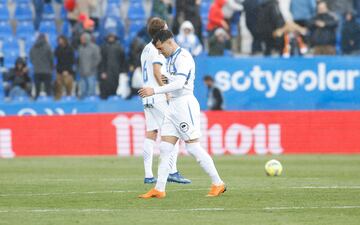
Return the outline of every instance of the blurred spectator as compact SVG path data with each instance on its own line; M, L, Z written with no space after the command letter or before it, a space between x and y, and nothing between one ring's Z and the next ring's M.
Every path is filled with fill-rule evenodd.
M97 1L95 0L75 0L75 5L72 11L68 11L68 12L67 16L70 23L73 26L77 23L79 16L82 14L89 18L91 10L97 7ZM67 0L63 3L66 4ZM72 1L74 0L70 0Z
M294 22L300 25L301 26L306 27L309 23L310 20L315 16L316 12L316 0L291 0L290 9L291 12L293 17Z
M288 57L297 53L302 55L307 53L308 49L303 38L306 35L307 29L297 24L293 21L293 17L290 11L291 0L279 0L279 8L285 22L284 26L279 28L274 31L274 36L278 38L283 38L282 45L282 57Z
M258 15L257 22L257 31L259 34L260 41L265 44L265 55L271 55L273 50L280 51L280 47L275 45L274 37L273 36L273 32L277 29L284 26L285 22L283 17L280 11L278 1L276 0L264 0L259 4L257 15Z
M243 9L243 5L241 4L245 1L243 0L226 0L226 1L223 7L222 8L223 14L225 18L230 20L235 12L244 10Z
M83 23L89 18L84 14L80 14L77 20L73 26L72 25L71 32L71 46L75 49L77 49L79 47L80 43L80 39L81 35L84 31L84 28Z
M341 43L341 47L343 54L359 54L360 52L360 25L356 20L356 13L354 12L347 12L345 15L345 20L343 25L342 28L341 34L342 38Z
M116 91L119 83L119 77L120 73L126 73L127 71L124 51L120 44L117 41L117 36L113 33L109 33L107 37L106 41L101 48L101 52L102 58L99 71L100 75L100 97L105 99L112 95L116 95Z
M67 96L71 96L72 94L74 78L74 74L73 67L75 63L75 57L73 48L69 44L67 38L64 36L59 36L58 41L58 45L55 50L55 56L57 60L56 70L57 72L54 88L54 95L56 100L61 98L63 94L63 88L65 88L66 94Z
M131 95L130 97L134 95L137 95L137 91L141 88L142 88L142 79L141 63L140 59L142 51L145 46L145 42L141 39L139 37L135 37L130 46L131 51L129 53L129 59L128 64L129 62L129 71L130 71L132 75L131 80Z
M9 96L10 99L15 99L13 98L19 97L30 96L31 90L31 80L28 74L28 68L27 68L25 60L19 57L16 60L14 68L11 68L9 72L5 74L4 73L5 92L5 96Z
M90 34L94 34L92 33L94 32L96 27L95 23L92 19L88 18L87 19L86 18L84 22L83 20L83 26L84 32L86 32Z
M34 71L35 88L36 90L35 99L39 96L41 88L41 84L44 83L45 91L47 96L51 96L51 87L53 68L53 54L51 48L45 35L40 33L34 45L30 51L30 60L33 65Z
M152 10L151 15L153 17L158 17L166 21L168 21L169 17L168 19L169 10L171 9L171 0L153 0Z
M79 47L79 60L78 69L80 76L79 84L80 94L80 98L82 98L95 95L96 85L96 78L97 76L99 63L101 62L101 56L99 47L96 44L92 43L90 34L86 33L83 33L80 38L81 44Z
M353 8L353 0L322 0L326 2L330 11L336 13L337 15L338 16L343 15L347 12L352 10ZM319 0L317 1L320 2Z
M95 7L90 7L90 12L89 16L92 21L93 19L94 25L94 30L98 30L99 24L100 19L104 17L105 13L105 10L107 6L107 0L94 0L95 2Z
M359 19L360 13L360 0L353 0L354 4L354 8L353 8L357 13L357 21Z
M118 36L117 37L121 44L122 43L124 42L125 30L125 29L120 19L116 17L106 17L101 20L100 29L99 35L97 43L102 43L105 41L107 33L114 33Z
M205 83L205 84L208 88L207 99L207 104L208 110L222 110L225 108L223 107L224 103L223 98L221 90L217 87L215 86L214 81L212 77L208 75L205 75L203 79Z
M194 27L195 33L202 42L202 24L199 10L200 6L201 0L176 0L175 6L176 12L175 18L173 24L173 31L176 36L179 32L180 26L183 22L187 20L191 22L192 23Z
M314 55L336 55L335 43L336 45L336 29L338 25L338 22L336 18L328 9L327 5L325 1L319 1L317 8L317 15L312 19L310 23L311 37L311 43L314 48Z
M210 36L211 37L214 32L217 28L222 28L228 31L229 29L229 25L225 19L222 9L226 2L226 0L215 0L211 6L209 12L207 29L210 33L209 37Z
M211 56L223 56L225 52L226 44L226 43L230 38L226 31L223 28L219 28L215 30L214 35L211 36L209 40L209 51L208 55Z
M34 22L34 27L35 31L38 31L41 23L44 10L44 8L45 0L32 0L34 8L35 15Z
M246 25L251 34L253 38L252 43L252 54L257 54L261 52L262 50L259 34L256 28L257 20L257 10L261 0L245 0L243 4L245 12L246 21Z
M194 28L191 22L190 21L186 21L181 25L179 34L176 36L176 40L179 45L187 50L194 56L198 56L202 51L202 46L198 38L194 33Z

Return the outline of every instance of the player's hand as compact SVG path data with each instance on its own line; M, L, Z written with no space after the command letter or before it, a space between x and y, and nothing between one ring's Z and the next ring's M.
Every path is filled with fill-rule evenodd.
M141 89L138 91L139 96L143 98L146 97L148 97L154 95L154 89L150 87L145 87Z
M168 83L168 79L164 74L163 76L162 74L161 79L164 84L167 84Z

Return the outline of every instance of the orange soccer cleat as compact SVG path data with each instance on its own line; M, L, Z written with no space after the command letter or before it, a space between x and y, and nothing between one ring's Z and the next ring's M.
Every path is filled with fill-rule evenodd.
M163 198L167 195L166 194L165 192L161 192L157 190L154 188L151 189L151 190L144 194L140 195L139 194L139 198L147 199L152 198Z
M218 186L213 184L212 186L211 184L211 188L208 194L207 193L207 197L215 197L219 196L226 191L226 187L225 184L222 184Z

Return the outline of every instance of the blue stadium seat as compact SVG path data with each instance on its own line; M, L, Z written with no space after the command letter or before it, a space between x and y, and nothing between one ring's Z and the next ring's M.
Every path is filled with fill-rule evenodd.
M70 23L66 20L63 21L63 22L61 34L66 35L64 36L70 37L71 35L71 27Z
M64 96L59 100L62 102L73 102L78 101L77 97L73 96Z
M145 26L146 26L146 21L142 20L134 20L130 22L128 34L131 37L135 37L138 32Z
M40 96L35 100L38 102L51 102L52 101L52 97L46 96Z
M10 18L9 13L9 11L6 4L0 4L0 20L7 20L7 22Z
M18 4L26 4L24 3L28 4L31 3L31 0L16 0L14 1Z
M19 55L19 50L13 49L5 49L4 52L4 65L6 68L10 68L14 67L15 62Z
M34 25L32 21L19 21L17 24L16 29L16 33L17 37L22 38L27 38L32 35L33 35L35 31L34 29Z
M31 100L31 98L26 96L20 96L16 97L13 99L12 100L13 103L23 103L30 102Z
M10 23L7 21L0 21L0 37L3 37L12 36L12 29Z
M208 33L207 28L208 20L207 19L203 19L202 22L202 35L205 39L206 38L208 37Z
M32 20L32 12L30 6L30 4L26 3L21 3L23 4L18 4L16 5L15 14L15 19L20 20Z
M36 40L36 39L35 35L30 35L32 36L23 37L25 42L25 51L27 54L28 55L29 55L31 47L33 46Z
M109 3L107 6L106 15L110 17L116 17L120 18L120 8L119 4L115 3Z
M6 36L8 37L4 37L1 39L3 43L3 49L6 49L19 50L19 48L18 39L17 39L12 36Z
M84 100L86 101L97 102L102 100L97 96L87 96L89 97L85 97Z
M122 1L120 0L108 0L108 4L114 4L121 5Z
M107 35L107 34L111 33L115 33L118 37L119 40L122 44L124 41L125 33L125 29L123 24L120 18L119 17L115 17L107 16L100 21L100 26L99 30L100 36L99 35L100 41L101 43Z
M67 11L64 6L65 5L62 5L60 13L60 16L62 20L66 20L67 18Z
M200 10L201 18L204 19L208 19L209 9L210 11L211 2L202 1L201 3Z
M48 20L54 20L55 18L55 14L54 9L51 3L47 3L49 4L44 4L44 8L43 19Z
M143 7L142 2L130 2L129 9L128 8L127 18L130 20L145 20L146 18L145 12Z
M39 32L41 33L45 33L53 35L53 34L55 35L57 34L56 25L54 21L46 20L47 21L42 21L39 28Z

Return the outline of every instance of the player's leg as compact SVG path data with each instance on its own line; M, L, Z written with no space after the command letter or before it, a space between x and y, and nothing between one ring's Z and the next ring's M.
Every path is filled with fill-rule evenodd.
M166 196L165 191L167 180L173 163L171 155L173 154L174 148L175 145L178 139L176 136L163 136L160 145L160 161L158 169L158 178L155 187L151 189L151 190L144 194L139 196L141 198L147 199L148 198L162 198Z
M156 178L154 178L153 171L152 172L153 156L154 147L156 140L157 134L157 130L154 130L150 131L146 131L146 137L144 141L143 150L143 154L144 166L145 174L144 183L154 183L156 182Z
M142 198L160 198L165 197L165 189L168 176L172 167L173 162L171 157L174 153L174 147L178 139L179 134L174 124L166 117L163 124L161 128L162 136L160 146L159 145L160 151L160 161L158 169L158 178L155 187L148 192L138 197Z
M167 180L169 182L171 182L183 184L190 184L191 182L192 181L188 179L184 177L183 177L177 169L177 160L179 152L179 143L178 143L174 145L174 150L172 153L171 157L171 161L173 162L171 170Z
M191 183L191 180L184 178L177 169L177 159L179 151L179 146L180 145L176 144L174 150L171 155L172 167L167 181L170 182L178 183L183 184L187 184ZM155 104L152 106L154 107L149 110L151 113L151 120L155 122L151 127L159 129L162 125L164 121L165 113L168 110L169 106L166 102L159 102Z
M176 126L179 130L180 137L185 141L187 151L193 156L200 165L204 171L208 174L211 179L212 183L211 191L209 192L208 196L217 196L226 191L224 183L221 179L216 168L212 158L205 149L201 146L199 139L201 137L200 124L200 107L195 97L191 96L186 99L186 102L181 103L181 107L178 107L181 113L176 117L181 120L177 120L178 125Z
M196 139L192 140L186 141L186 148L189 153L193 156L200 165L204 171L208 174L211 179L212 183L211 189L207 196L212 197L218 196L222 193L226 191L226 188L224 183L220 177L213 161L213 160L206 150L202 147L198 139Z

